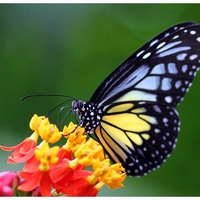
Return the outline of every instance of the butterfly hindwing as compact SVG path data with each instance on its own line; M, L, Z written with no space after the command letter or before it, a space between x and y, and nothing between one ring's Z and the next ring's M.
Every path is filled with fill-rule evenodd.
M112 159L116 162L121 162L126 169L128 174L136 176L140 176L145 174L153 169L155 169L161 165L170 154L174 147L176 142L179 129L179 120L177 112L172 107L146 102L131 102L117 103L108 106L104 111L100 126L95 131L96 135L100 142Z

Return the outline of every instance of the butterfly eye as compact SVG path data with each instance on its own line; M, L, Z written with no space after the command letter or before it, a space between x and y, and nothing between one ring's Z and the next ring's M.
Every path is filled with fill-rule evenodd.
M80 111L85 111L84 105L86 104L86 103L80 100L73 100L72 103L72 108L73 110L78 112L78 111L82 110Z

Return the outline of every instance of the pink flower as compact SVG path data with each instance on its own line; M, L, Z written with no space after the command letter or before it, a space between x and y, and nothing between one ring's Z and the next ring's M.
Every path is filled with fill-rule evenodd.
M14 196L14 189L20 182L20 180L17 174L13 171L5 171L0 173L0 196Z

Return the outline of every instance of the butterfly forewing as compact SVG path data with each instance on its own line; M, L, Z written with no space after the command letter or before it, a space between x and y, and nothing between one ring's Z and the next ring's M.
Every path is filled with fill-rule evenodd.
M199 69L200 63L200 25L192 22L187 22L173 26L152 39L134 53L106 78L94 93L89 102L85 102L78 100L74 100L72 104L73 109L78 113L80 120L80 125L85 128L86 133L94 133L101 144L114 162L121 162L129 175L137 176L141 176L159 167L171 153L176 144L180 124L178 114L174 107L181 101L191 85L194 77Z
M109 92L110 89L114 83L116 83L122 71L125 72L130 66L129 64L134 62L135 59L142 53L143 53L153 45L159 42L164 38L169 36L178 31L182 29L184 29L188 27L197 25L197 23L193 22L184 22L171 27L159 34L155 37L153 38L136 51L129 57L117 68L105 79L95 92L91 98L91 102L95 102L99 101L104 98L104 95Z
M165 104L175 106L180 102L191 84L190 84L200 65L199 61L200 49L200 25L191 24L190 26L177 26L176 31L169 32L168 30L161 34L162 37L155 38L148 43L148 45L144 45L146 51L142 50L133 54L130 58L134 58L125 62L129 64L123 64L108 77L100 86L94 94L90 101L94 103L98 103L99 105L111 103L119 98L122 100L128 99L145 101L149 100L154 102L161 101ZM169 29L173 31L173 28Z

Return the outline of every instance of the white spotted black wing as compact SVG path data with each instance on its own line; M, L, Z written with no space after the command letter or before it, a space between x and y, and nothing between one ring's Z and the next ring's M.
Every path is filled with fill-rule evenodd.
M130 99L138 101L150 101L162 103L166 105L175 106L180 102L188 89L191 85L191 83L200 65L200 25L190 22L185 23L179 24L168 29L151 40L133 54L106 78L96 91L90 100L90 102L99 104L100 105L105 105L113 102L119 99L122 100Z
M134 53L106 78L94 93L89 102L85 103L81 102L74 102L73 106L74 110L79 112L81 123L89 134L93 130L99 141L114 162L121 162L126 169L129 175L137 176L141 176L158 167L169 157L176 143L180 124L178 114L175 108L181 101L191 85L194 77L200 66L200 25L192 22L186 22L174 26L166 30L148 42ZM79 106L84 104L84 108Z

